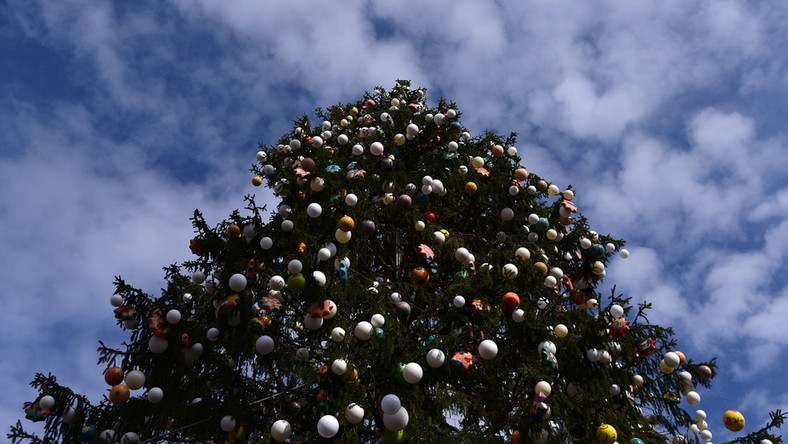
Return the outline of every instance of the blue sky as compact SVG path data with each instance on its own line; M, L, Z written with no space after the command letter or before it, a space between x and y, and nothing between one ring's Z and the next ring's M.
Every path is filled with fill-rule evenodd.
M575 202L596 230L627 239L631 257L611 265L606 281L634 299L654 302L651 320L676 327L681 349L695 359L719 357L720 369L714 390L699 389L717 442L731 437L718 420L728 407L744 411L751 431L772 408L788 409L788 386L781 374L788 344L788 265L788 145L784 126L788 100L787 6L784 2L696 1L484 2L290 2L196 0L124 2L5 0L0 3L0 272L3 308L0 312L0 425L23 417L22 404L36 395L26 384L36 371L53 371L65 383L97 400L105 389L95 350L99 338L120 342L109 301L115 274L153 293L163 285L162 266L189 258L190 214L198 207L215 223L241 205L243 193L265 193L251 186L249 172L258 141L274 144L296 117L317 107L355 99L378 84L390 88L399 77L427 87L431 105L442 96L457 102L465 125L477 133L485 129L520 133L519 149L526 167L562 186L571 184L579 191Z

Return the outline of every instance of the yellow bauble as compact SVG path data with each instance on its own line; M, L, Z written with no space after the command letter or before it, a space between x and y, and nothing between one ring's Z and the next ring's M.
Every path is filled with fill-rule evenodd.
M258 186L262 185L263 181L263 179L259 176L254 176L252 179L252 183L254 186Z
M726 428L731 431L735 432L739 432L744 428L745 424L745 419L742 414L738 411L734 410L727 410L723 415L723 423Z
M477 190L478 189L477 185L473 182L467 182L465 185L465 191L469 196L474 194Z
M404 431L402 430L395 432L393 432L386 430L383 435L383 444L395 443L399 443L404 442Z
M355 225L355 221L350 216L344 215L338 222L338 228L343 231L348 232L354 229Z
M596 434L598 442L604 444L612 444L616 441L617 437L617 433L615 429L611 425L607 424L603 424L598 427Z

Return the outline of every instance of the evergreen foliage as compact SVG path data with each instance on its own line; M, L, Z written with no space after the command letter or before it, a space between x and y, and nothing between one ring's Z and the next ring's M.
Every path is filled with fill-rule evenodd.
M441 100L434 108L425 102L425 91L400 80L392 90L376 89L358 101L316 110L321 124L313 127L306 115L274 146L261 145L252 171L254 185L266 183L282 201L271 216L248 195L246 209L211 227L197 210L193 216L195 260L166 268L166 287L156 297L116 279L116 318L130 338L117 349L101 343L99 364L144 373L144 383L126 401L116 383L107 398L95 404L59 385L54 375L35 375L36 402L26 407L29 419L46 421L43 437L27 433L19 422L7 436L13 442L272 442L284 434L289 442L540 442L561 443L700 442L701 436L687 431L697 418L680 407L680 397L691 400L698 385L709 389L717 363L679 354L673 330L649 323L647 303L631 306L629 297L596 291L613 254L627 255L623 240L594 232L576 207L572 188L561 189L524 168L516 149L516 135L468 134L455 104ZM783 442L774 433L786 416L777 410L768 425L735 441L741 443ZM54 407L41 408L42 396L54 397ZM598 430L605 423L617 432L615 438ZM710 417L710 429L721 425Z

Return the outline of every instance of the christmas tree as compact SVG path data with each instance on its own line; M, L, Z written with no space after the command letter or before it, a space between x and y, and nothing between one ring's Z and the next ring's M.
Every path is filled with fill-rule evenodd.
M19 421L7 436L13 442L422 442L647 443L712 441L711 429L720 425L701 410L687 412L679 404L699 405L698 386L708 389L715 374L715 360L683 355L671 328L651 324L647 317L649 303L635 305L615 291L598 291L612 255L628 256L622 240L593 231L579 210L573 189L550 183L522 166L514 135L469 134L454 103L442 100L430 107L423 90L400 80L390 92L379 87L358 101L316 110L319 126L304 116L274 146L260 145L252 170L254 186L266 184L281 201L271 214L246 195L246 208L212 227L197 210L193 217L192 261L166 267L166 286L156 298L116 277L116 293L110 298L119 324L130 337L119 348L100 344L99 357L110 392L97 404L59 384L53 375L37 374L34 380L35 400L24 407L27 419L44 422L43 437L27 432ZM786 416L777 410L767 425L733 442L762 444L783 442L775 433ZM744 428L744 416L729 410L723 423L732 432Z

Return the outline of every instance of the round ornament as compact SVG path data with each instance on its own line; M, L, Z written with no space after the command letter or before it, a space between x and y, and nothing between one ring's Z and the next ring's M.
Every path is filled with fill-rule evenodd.
M412 270L411 275L412 282L416 285L419 286L426 284L430 280L430 276L428 271L423 267L417 267Z
M149 340L148 345L151 352L155 354L160 354L167 350L169 344L167 339L156 336L152 336Z
M336 359L332 362L331 369L333 373L340 376L345 374L347 372L348 366L347 362L342 359Z
M46 410L51 410L55 405L55 398L50 395L43 395L39 400L39 405L41 409Z
M345 412L345 417L348 422L352 424L358 424L363 420L365 412L364 409L355 403L351 403L346 407Z
M405 365L402 373L403 379L407 382L411 384L416 384L422 379L423 375L423 369L418 363L412 362Z
M537 394L541 393L545 395L546 396L550 396L552 389L550 384L546 381L539 381L535 386L533 391Z
M735 410L727 410L723 415L723 425L729 430L733 432L739 432L744 428L745 424L745 418L739 411Z
M289 422L281 419L274 422L271 428L271 434L273 439L278 442L282 442L289 438L292 432L292 428Z
M515 265L511 263L506 263L502 268L502 272L503 276L507 279L512 279L516 278L518 274L518 270L516 266Z
M114 386L120 384L123 380L124 373L121 367L114 366L107 369L104 375L105 382L110 386Z
M407 425L409 421L409 416L407 411L404 407L400 407L395 413L389 414L384 412L383 419L384 424L385 428L391 431L396 432L404 429Z
M236 424L236 420L231 416L228 415L223 417L220 421L220 428L225 432L229 432L235 429Z
M354 330L355 336L360 340L365 341L369 340L372 336L374 329L373 325L369 322L365 321L360 321L356 326Z
M120 444L136 444L140 442L140 438L138 434L133 432L127 432L121 437Z
M607 444L612 444L616 441L617 437L617 433L615 429L612 425L606 424L601 424L597 429L596 435L598 443Z
M343 328L339 327L335 327L332 331L330 336L331 340L338 343L338 342L342 342L345 338L346 336L346 332Z
M521 309L517 308L512 313L512 317L513 321L517 323L521 323L524 322L525 318L525 311Z
M372 316L371 320L371 324L376 328L381 327L385 324L385 317L380 314L376 314Z
M432 349L427 352L426 360L428 365L432 368L438 368L442 366L445 362L445 355L442 350L436 349Z
M685 398L688 404L692 406L696 406L701 402L701 398L699 394L698 393L694 391L689 391L685 396Z
M109 398L112 403L116 405L120 405L124 403L129 399L130 395L130 391L128 386L124 384L120 384L112 387L109 394Z
M145 380L145 374L138 370L132 370L126 374L125 381L127 386L132 390L137 390L141 388L144 384Z
M398 396L391 394L387 394L382 398L381 403L381 408L384 414L394 414L399 410L401 406L401 402Z
M158 387L153 387L148 391L147 395L148 401L155 404L160 402L163 398L164 394L162 389Z
M255 346L257 353L264 355L268 355L273 351L275 344L274 340L270 336L264 335L259 337L256 341Z
M307 207L307 215L311 218L315 218L319 217L322 213L322 208L320 204L316 203L310 203Z
M555 326L554 331L555 336L560 339L566 337L568 334L568 327L563 324L559 324Z
M464 188L465 192L468 196L472 196L478 189L477 183L470 181L465 184Z
M502 304L503 308L508 311L512 311L518 307L520 303L520 298L516 293L512 292L508 292L503 295Z
M465 298L464 297L460 295L456 295L453 300L453 304L455 307L460 308L464 306L466 302Z
M478 347L479 355L484 359L489 360L495 358L498 352L498 345L493 341L488 339L482 341Z
M166 317L167 322L174 325L178 323L181 319L181 312L175 309L172 309L167 312Z

